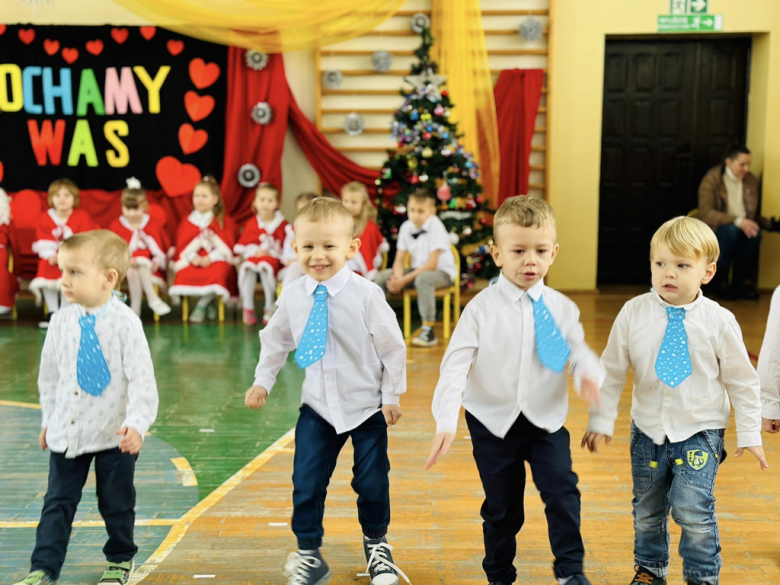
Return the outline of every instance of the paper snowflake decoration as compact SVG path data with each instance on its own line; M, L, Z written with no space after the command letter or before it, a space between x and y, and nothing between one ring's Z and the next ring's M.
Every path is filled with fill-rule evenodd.
M422 13L418 13L413 15L410 22L411 28L414 32L419 34L425 29L430 28L431 23L430 19L426 14Z
M533 17L528 17L519 25L519 35L526 41L531 42L539 40L542 36L543 31L542 24L539 20Z
M385 73L391 69L393 57L391 53L383 50L380 50L373 53L372 58L372 65L375 71L379 73Z
M247 50L245 56L245 62L248 67L256 71L263 70L268 65L269 59L268 55L262 52L254 50Z
M241 186L245 188L253 188L260 182L261 174L257 166L250 163L248 163L241 166L238 172L238 181Z
M323 72L322 77L322 85L327 89L335 89L341 86L343 79L343 75L341 71L336 69L331 69Z
M356 113L351 113L345 117L344 126L345 132L350 136L357 136L363 133L364 127L364 122L363 117Z
M251 117L254 122L261 125L267 125L272 121L273 115L272 109L267 102L259 102L252 108Z

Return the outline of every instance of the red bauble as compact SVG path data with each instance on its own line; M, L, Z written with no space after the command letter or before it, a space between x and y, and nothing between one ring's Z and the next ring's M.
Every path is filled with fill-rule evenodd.
M442 96L446 96L448 95L448 91L447 90L443 90L440 92Z
M410 180L410 181L412 184L416 184L419 182L419 178L417 175L413 175Z
M430 132L427 132L423 134L423 139L428 140L430 140L432 136Z

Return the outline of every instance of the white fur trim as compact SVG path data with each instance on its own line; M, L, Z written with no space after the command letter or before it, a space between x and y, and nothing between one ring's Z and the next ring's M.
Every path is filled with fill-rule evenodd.
M53 256L57 253L59 246L57 242L53 240L38 240L32 243L32 251L37 254L42 259L46 260Z
M168 293L174 299L176 303L180 302L180 298L183 296L205 296L212 293L223 298L224 302L230 300L230 292L221 285L213 284L200 287L199 286L185 285L175 285L170 287Z
M278 210L276 210L274 215L274 219L267 224L262 221L259 214L256 217L257 223L259 228L264 229L270 237L278 228L285 219L284 215Z
M60 291L61 289L61 279L53 280L36 277L29 283L29 290L34 294L36 301L36 305L40 306L42 299L41 290L46 289Z
M0 225L9 225L11 217L10 210L10 205L11 199L7 195L5 191L0 187Z
M214 219L214 214L210 211L204 214L194 209L188 216L188 220L194 225L202 229L206 228L211 224Z
M121 215L119 219L121 225L127 229L134 232L137 230L143 230L146 226L150 220L150 214L143 214L141 225L138 227L133 226L125 216Z
M240 265L238 281L240 284L248 270L259 274L262 272L264 272L273 276L274 274L273 267L266 262L253 263L251 262L245 262Z

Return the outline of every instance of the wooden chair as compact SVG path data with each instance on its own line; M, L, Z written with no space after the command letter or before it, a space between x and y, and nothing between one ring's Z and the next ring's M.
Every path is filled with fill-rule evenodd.
M14 260L13 249L9 247L8 250L8 270L9 274L14 275ZM11 316L14 321L18 319L18 315L16 306L15 301L12 307Z
M449 339L451 335L451 309L454 305L454 324L457 324L460 316L461 307L460 300L460 255L457 249L453 245L451 248L455 259L456 269L456 277L453 285L447 288L437 289L435 295L437 299L443 299L443 316L444 338ZM408 341L411 337L411 301L418 296L416 289L412 288L408 288L403 291L404 323L404 338ZM405 266L408 270L410 262L410 254L407 253Z
M218 304L218 319L219 323L224 323L225 319L225 308L224 301L221 296L217 296L216 300ZM189 320L189 297L185 296L182 299L182 321L186 324Z

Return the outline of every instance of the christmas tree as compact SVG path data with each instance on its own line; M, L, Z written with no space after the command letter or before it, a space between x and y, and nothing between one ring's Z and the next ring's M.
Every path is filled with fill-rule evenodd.
M448 229L452 243L457 247L465 261L462 267L464 289L473 286L474 277L496 272L486 246L492 235L489 218L491 214L482 195L483 189L479 182L480 172L471 152L467 152L459 142L456 123L450 121L452 104L446 89L441 89L447 77L437 75L437 64L429 57L433 39L428 28L421 31L422 43L415 52L418 62L411 68L411 75L404 79L415 88L410 92L401 90L404 102L394 115L392 126L392 136L398 143L398 149L388 152L389 157L383 166L377 184L377 203L381 228L389 242L395 243L401 223L406 220L406 206L409 195L420 188L428 189L435 194L439 203L438 215Z

